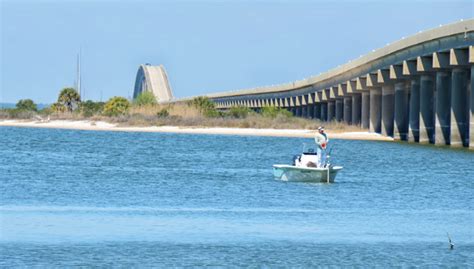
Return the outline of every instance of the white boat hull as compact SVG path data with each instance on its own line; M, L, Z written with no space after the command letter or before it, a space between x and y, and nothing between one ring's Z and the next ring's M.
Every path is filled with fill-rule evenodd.
M302 167L298 167L290 165L273 165L273 173L276 180L288 181L301 182L317 182L328 183L328 169L326 168ZM339 166L334 166L329 169L329 182L333 183L335 179L337 174L343 167Z

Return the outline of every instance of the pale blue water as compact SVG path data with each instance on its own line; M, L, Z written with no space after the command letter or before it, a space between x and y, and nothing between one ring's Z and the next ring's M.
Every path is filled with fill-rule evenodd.
M100 132L0 127L0 267L58 267L87 266L157 267L184 266L307 267L328 265L366 267L411 266L474 267L474 153L466 151L397 143L334 140L334 162L345 167L332 185L281 182L273 180L271 166L275 163L289 163L293 154L298 154L303 142L312 143L311 139L118 132ZM449 251L446 232L450 233L456 248Z

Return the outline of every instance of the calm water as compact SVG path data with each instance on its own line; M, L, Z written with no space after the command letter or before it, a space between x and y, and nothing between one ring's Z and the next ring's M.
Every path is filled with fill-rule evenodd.
M84 266L198 266L303 267L331 265L369 267L422 265L427 266L474 267L474 154L466 151L393 143L332 140L335 146L333 162L345 166L334 185L278 182L273 179L271 167L273 163L289 163L293 154L298 154L303 142L312 143L310 139L144 133L100 132L0 127L0 267L20 266L57 267ZM449 251L446 232L450 233L456 246L454 250Z

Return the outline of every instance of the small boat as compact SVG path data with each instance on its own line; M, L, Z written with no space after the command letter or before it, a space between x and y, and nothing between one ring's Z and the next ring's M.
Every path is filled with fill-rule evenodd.
M281 164L277 164L273 165L273 173L276 180L300 182L334 183L337 173L344 167L331 165L329 161L332 148L327 155L325 164L321 167L317 167L317 153L311 148L306 150L304 145L303 154L294 156L293 161L293 165Z

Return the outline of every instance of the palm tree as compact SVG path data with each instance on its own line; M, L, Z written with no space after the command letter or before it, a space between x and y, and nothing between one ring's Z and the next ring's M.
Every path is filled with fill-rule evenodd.
M67 111L71 112L76 108L77 108L81 100L80 101L80 96L77 91L73 88L65 88L61 90L61 91L58 98L58 103L64 105L62 106L66 107Z

